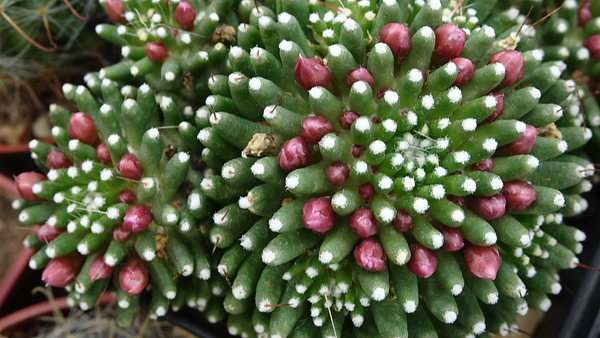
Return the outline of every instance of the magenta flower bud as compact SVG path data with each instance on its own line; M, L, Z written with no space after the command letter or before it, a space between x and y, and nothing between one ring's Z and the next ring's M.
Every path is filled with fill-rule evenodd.
M150 60L155 61L161 61L165 59L169 56L169 53L167 49L162 43L158 42L147 42L145 46L146 55L147 55Z
M391 222L392 226L398 230L398 231L405 232L411 229L413 225L412 217L409 215L404 211L400 209L397 209L397 213L395 219Z
M101 163L104 164L110 164L112 161L110 153L106 144L102 143L101 142L96 149L96 156Z
M371 182L367 182L358 186L358 192L361 197L362 198L367 201L370 201L373 197L375 193L374 187L372 183Z
M596 59L600 59L600 34L596 34L591 36L586 40L585 46L589 51L591 56L595 58Z
M526 154L530 153L530 152L535 145L537 135L537 131L535 127L531 125L527 125L525 131L522 136L518 139L508 144L502 146L497 149L495 153L496 156L508 156Z
M335 88L331 74L329 69L325 66L321 60L314 58L304 58L300 56L294 68L294 77L298 85L303 89L307 91L314 87L319 86L323 87L332 93L335 93Z
M475 66L469 59L461 57L457 57L450 60L452 62L456 65L458 70L458 74L456 79L453 84L453 86L462 86L469 82L474 74Z
M123 242L127 242L131 237L133 233L129 230L125 228L124 228L122 224L118 224L114 229L112 233L113 238L118 241Z
M409 28L406 25L398 23L389 23L382 27L379 32L379 41L384 43L388 45L394 56L395 60L399 60L403 58L409 51L411 47L411 36Z
M281 168L285 170L290 171L300 168L305 167L309 163L311 156L311 151L309 147L308 143L304 138L300 137L296 137L291 139L284 142L279 153L278 158L278 162Z
M93 282L97 280L106 278L110 276L115 268L110 266L105 263L103 258L104 254L100 254L95 257L90 266L88 273L89 278Z
M301 134L309 143L313 144L317 144L325 134L331 133L335 131L332 125L328 122L326 118L322 116L311 116L304 119L302 125L301 130Z
M493 167L493 158L489 158L482 161L475 163L470 166L470 169L474 171L482 171L491 172Z
M349 219L349 224L352 230L362 238L365 239L374 235L377 233L377 228L376 221L373 214L371 210L368 206L362 206L355 210L352 214Z
M456 25L455 24L447 23L435 29L435 47L432 56L432 65L441 65L446 63L451 59L458 57L462 52L464 46L466 35L465 31Z
M335 162L330 164L327 168L327 178L333 185L338 187L342 186L346 183L349 178L349 174L350 170L347 164L340 162Z
M375 272L379 271L383 271L387 266L386 261L386 256L380 243L373 239L367 238L368 239L363 239L359 245L355 247L353 254L358 265L368 271Z
M71 115L68 125L68 130L71 137L78 140L83 143L91 145L95 145L99 141L98 136L96 132L96 127L93 120L91 116L81 112L78 112Z
M64 227L61 228L57 227L53 227L47 224L43 224L37 231L37 236L39 240L45 243L48 243L55 239L59 235L65 231L67 229Z
M578 22L578 26L580 27L584 27L587 23L593 19L593 14L589 7L591 6L591 1L586 1L582 2L578 10L577 16Z
M67 255L55 258L49 261L42 274L42 280L48 285L55 287L65 287L73 282L80 269L83 262L83 257L77 253L72 253Z
M339 119L339 122L341 127L346 130L350 130L352 125L356 119L357 119L361 116L360 115L354 112L350 111L343 111Z
M467 199L467 205L471 211L488 221L494 220L504 215L506 207L506 198L501 194L497 194L489 197L485 196L473 196Z
M126 262L122 268L119 273L119 283L122 290L127 294L131 296L137 295L141 293L146 287L148 283L148 272L147 268L142 260L136 257L137 258L131 258Z
M365 149L366 148L357 144L353 144L351 148L351 153L354 158L359 158L363 153Z
M418 276L425 278L429 277L436 271L438 260L434 252L420 244L415 243L410 245L411 257L407 265L410 271Z
M383 98L386 92L392 90L392 89L388 87L385 87L379 91L377 95L377 99L379 100Z
M117 169L120 174L125 178L134 180L138 180L142 177L143 173L139 162L136 156L132 154L125 154L120 159L117 164Z
M524 60L521 52L516 50L503 50L495 53L490 57L488 64L496 63L500 63L504 65L505 69L505 74L504 78L500 83L494 90L498 90L514 84L521 80L524 74L525 66Z
M464 247L464 241L462 233L457 228L446 226L440 223L436 228L441 231L444 237L444 243L441 248L442 250L447 251L458 251Z
M359 68L352 70L347 77L346 81L347 83L348 88L351 88L354 83L358 81L364 81L368 83L371 87L372 88L374 88L374 79L373 77L367 69L362 67L359 67Z
M32 190L33 185L41 181L47 180L47 177L39 173L35 172L25 172L20 174L14 178L15 186L19 194L24 200L29 201L39 201L43 199L35 195Z
M493 95L497 102L495 110L486 119L481 122L481 124L485 124L493 122L500 116L501 116L504 110L504 94L500 93L494 93L489 95Z
M304 204L302 210L302 221L305 227L317 233L324 233L330 230L335 224L336 217L329 199L322 197L317 198L312 198L307 200Z
M115 23L122 24L127 24L127 20L126 20L124 15L125 13L125 9L123 4L121 0L105 0L104 2L105 6L105 10L110 19Z
M66 154L59 150L51 149L48 154L46 161L46 166L50 169L61 169L68 168L73 165L71 161Z
M187 1L183 0L177 6L174 13L174 18L183 31L192 31L194 27L194 22L196 18L196 11L194 7Z
M463 252L464 261L465 261L468 272L475 277L485 279L494 280L498 271L502 264L502 259L496 247L494 246L485 246L469 245Z
M127 189L120 192L117 198L118 202L122 203L131 204L134 202L136 197L134 192L130 189Z
M524 211L532 202L536 200L536 194L535 190L531 184L521 181L512 181L505 183L503 188L502 193L506 200L506 209L515 211L520 212Z
M122 225L124 229L128 230L134 233L140 232L146 229L153 219L152 216L147 207L143 206L131 206L126 212L123 221Z
M462 207L465 205L465 201L464 197L460 196L450 195L448 194L446 197L448 200L457 205L461 207Z

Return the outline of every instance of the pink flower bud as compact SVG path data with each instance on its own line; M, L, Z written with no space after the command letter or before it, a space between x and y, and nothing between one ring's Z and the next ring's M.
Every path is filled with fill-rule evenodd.
M367 238L368 239L363 239L361 243L355 247L353 254L358 265L368 271L375 272L379 271L383 271L387 266L386 261L386 256L380 243L373 239Z
M379 41L384 43L388 45L394 56L395 60L399 60L403 58L409 51L411 47L411 36L410 31L406 25L397 23L389 23L382 27L379 33Z
M134 192L130 189L127 189L120 192L117 198L118 202L122 203L131 204L134 202L136 197Z
M44 200L34 194L32 190L33 185L41 181L47 180L47 177L39 173L35 172L25 172L20 174L14 178L15 186L19 194L24 200L29 201L37 201Z
M90 266L88 273L89 278L92 282L97 280L106 278L110 276L115 268L110 266L105 263L103 258L104 254L100 254L95 257Z
M304 58L300 56L294 68L294 77L298 85L303 89L307 91L314 87L319 86L323 87L333 94L335 92L335 88L331 74L329 69L325 66L321 60L314 58Z
M81 112L78 112L71 115L68 126L68 130L71 137L78 140L83 143L91 145L95 145L99 141L98 136L96 132L96 127L93 120L91 116Z
M132 154L125 154L120 159L117 164L117 169L120 174L125 178L134 180L138 180L142 177L143 173L139 162L136 156Z
M140 294L144 290L148 283L149 278L147 268L142 260L138 258L130 258L123 266L119 273L119 283L122 290L127 294L131 296Z
M317 233L324 233L330 230L335 224L336 218L329 199L322 197L317 198L312 198L307 200L304 204L302 210L302 221L305 227Z
M470 81L474 73L475 65L469 59L461 57L457 57L450 60L452 62L456 65L458 70L458 74L453 86L457 86L459 87L464 85Z
M450 194L446 195L446 198L453 203L461 207L462 207L465 205L465 201L464 197L461 196L449 195Z
M400 209L397 209L397 213L395 219L391 222L392 226L398 230L398 231L405 232L411 229L413 225L412 217L409 215L404 211Z
M379 100L383 98L386 92L392 90L392 89L388 87L385 87L379 91L377 95L377 99Z
M485 246L469 245L463 252L463 256L469 273L475 277L485 279L494 280L499 269L502 263L502 259L496 247L494 246Z
M411 257L407 265L410 271L418 276L425 278L429 277L436 271L438 260L436 256L432 251L420 244L415 243L410 245Z
M373 197L375 193L374 187L372 183L371 182L367 182L358 186L358 192L361 197L362 198L367 201L370 201Z
M496 88L495 90L501 89L514 84L521 80L524 74L525 66L524 60L521 52L514 50L503 50L495 53L491 56L488 63L490 64L495 63L500 63L504 65L505 69L505 74L504 78Z
M365 239L374 235L377 233L377 227L375 219L373 214L371 210L368 206L362 206L355 210L352 214L349 219L349 224L352 230L362 238Z
M46 166L50 169L61 169L68 168L73 165L71 161L66 154L61 151L55 150L56 149L51 149L48 154L46 161Z
M456 25L448 23L441 26L435 29L435 47L432 56L432 65L441 65L447 63L450 59L458 57L462 52L464 46L466 35L465 31Z
M300 168L305 167L309 163L311 156L311 152L308 143L304 138L300 137L296 137L291 139L284 142L279 153L278 158L278 162L281 168L285 170L290 171Z
M127 21L124 16L125 10L124 6L121 0L105 0L104 2L105 6L105 10L110 19L115 23L122 24L127 24Z
M361 116L360 115L354 112L350 111L343 111L339 119L339 122L341 127L346 130L350 130L352 125L356 119L357 119Z
M183 0L177 6L174 13L174 18L183 31L192 31L194 27L194 22L196 18L196 11L194 7L187 1Z
M309 143L313 144L317 144L325 134L331 133L335 131L332 125L328 122L326 118L322 116L311 116L304 119L302 125L301 130L301 134Z
M127 242L131 237L133 233L129 230L125 228L124 228L122 224L120 224L115 227L112 233L113 238L118 241L123 242Z
M349 178L349 174L350 170L346 163L340 162L335 162L330 164L327 168L327 177L330 182L335 186L342 186L346 183Z
M593 19L593 14L591 10L590 11L591 1L585 1L583 2L582 2L578 10L577 16L578 22L578 26L580 27L584 27L587 23Z
M128 230L134 233L140 232L146 229L153 219L151 214L145 206L131 206L126 212L123 221L122 225L124 229Z
M65 287L73 282L80 269L83 262L83 257L77 253L72 253L67 255L55 258L49 261L42 274L42 280L48 285L55 287Z
M365 149L366 148L357 144L353 144L351 148L351 153L354 158L359 158L363 153Z
M45 243L49 243L57 237L67 229L65 228L53 227L47 224L43 224L37 231L37 235L39 240Z
M475 163L470 166L470 169L474 171L482 171L491 172L493 167L493 158L489 158L482 161Z
M464 247L464 241L462 233L457 228L446 226L440 223L436 225L436 228L441 231L444 237L444 243L441 248L442 250L447 251L458 251Z
M169 56L169 52L163 44L159 42L147 42L145 46L146 55L147 55L150 60L155 61L161 61L165 59Z
M530 153L530 152L535 145L537 135L537 131L535 127L531 125L527 125L525 131L522 136L518 139L508 144L502 146L497 149L495 153L496 156L508 156L526 154Z
M483 196L473 196L467 199L467 205L469 209L479 216L488 221L494 220L504 215L506 206L506 201L505 197L501 194L497 194L489 197Z
M595 58L596 59L600 59L600 34L596 34L591 36L586 40L585 46L589 51L591 56Z
M536 200L536 194L535 190L531 184L521 181L512 181L504 184L502 192L503 195L506 199L506 209L515 211L520 212L524 211L532 202Z
M105 164L110 164L112 161L110 153L106 144L102 143L101 142L96 149L96 156L100 162L100 163Z
M374 79L373 77L367 69L362 67L359 67L359 68L352 70L347 77L346 81L347 81L348 88L351 88L354 83L358 81L364 81L368 83L371 87L372 88L374 88Z
M493 122L500 116L502 115L504 108L504 94L500 93L494 93L489 95L493 95L497 102L495 110L493 111L491 115L481 122L481 124L485 124Z

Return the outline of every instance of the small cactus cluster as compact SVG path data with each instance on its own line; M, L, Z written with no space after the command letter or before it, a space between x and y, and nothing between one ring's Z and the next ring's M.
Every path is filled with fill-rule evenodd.
M248 337L468 337L508 334L529 308L545 310L551 305L547 294L561 292L557 269L575 268L585 234L563 222L563 216L576 216L588 207L580 194L590 190L594 166L578 151L593 135L577 115L579 89L566 76L567 64L539 46L538 29L524 24L516 9L494 8L494 2L418 1L321 1L293 0L264 2L217 0L211 2L103 0L107 13L117 25L102 24L96 30L103 37L122 46L124 61L86 76L86 86L63 85L65 96L81 111L74 113L55 105L50 109L56 146L31 141L32 156L48 174L23 173L15 180L22 197L13 203L23 224L41 225L25 244L38 250L30 260L30 267L44 270L42 279L49 285L69 288L72 303L88 309L107 287L116 291L120 324L128 325L143 291L150 290L150 312L157 317L186 305L204 311L210 322L226 319L230 334Z

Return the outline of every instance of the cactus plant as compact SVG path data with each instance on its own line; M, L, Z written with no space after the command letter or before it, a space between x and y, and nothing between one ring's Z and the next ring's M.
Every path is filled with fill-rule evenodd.
M270 337L361 337L506 335L529 308L544 310L551 304L546 294L560 292L557 270L576 267L584 233L563 223L563 216L577 215L588 206L579 193L589 190L593 164L573 153L592 137L588 127L560 124L565 100L574 100L575 87L566 85L550 90L566 67L556 60L544 61L544 52L537 48L535 27L522 30L513 10L495 9L493 3L476 2L464 11L454 1L276 1L263 4L217 0L208 4L183 1L135 2L103 1L109 16L121 26L100 25L96 32L123 47L124 61L86 76L87 87L64 85L65 96L82 111L73 114L55 105L51 110L55 147L32 141L32 153L48 175L24 173L15 181L23 198L14 203L25 224L45 224L26 243L40 250L30 259L32 268L43 268L46 283L69 288L73 302L87 308L107 285L116 287L121 324L127 324L143 290L151 283L150 310L156 317L186 304L204 311L210 321L225 320L233 335ZM224 22L237 29L234 45L228 50L220 40L210 39Z

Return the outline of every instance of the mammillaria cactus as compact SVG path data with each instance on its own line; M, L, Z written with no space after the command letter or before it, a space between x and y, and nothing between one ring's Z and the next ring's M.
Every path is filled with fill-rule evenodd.
M565 68L558 61L544 61L544 52L535 48L533 27L520 34L516 18L482 4L458 13L458 3L443 7L441 2L351 1L322 2L299 0L268 3L213 1L207 8L235 6L244 19L237 29L235 45L210 63L197 70L193 86L186 87L185 65L193 65L202 48L218 49L201 35L200 45L168 44L169 36L153 35L160 27L179 27L177 42L187 29L200 29L210 10L193 26L185 13L191 3L170 0L159 20L148 14L145 26L126 13L132 2L105 1L105 5L115 22L124 17L132 26L102 26L99 33L118 42L131 36L117 32L135 29L148 41L135 46L137 60L130 59L88 77L88 88L64 86L65 95L84 113L72 113L53 106L54 134L58 149L33 141L30 147L39 161L49 169L47 176L24 174L16 179L23 198L15 204L26 224L42 224L44 236L29 236L28 245L41 249L31 259L32 268L45 268L46 282L67 279L74 302L87 308L107 285L116 286L122 323L126 323L147 283L151 283L151 311L156 317L185 304L204 310L210 322L226 318L230 334L267 337L364 337L469 337L491 333L506 335L529 308L544 310L551 304L546 294L560 292L556 269L575 268L584 234L563 222L563 217L579 214L588 205L579 194L588 188L593 165L572 153L592 136L589 128L561 125L562 105L576 89L570 86L549 90Z

